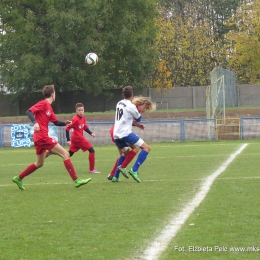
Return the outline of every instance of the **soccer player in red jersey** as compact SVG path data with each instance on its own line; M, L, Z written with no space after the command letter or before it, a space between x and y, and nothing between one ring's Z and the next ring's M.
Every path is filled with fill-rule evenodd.
M107 177L108 180L112 180L112 179L116 173L117 169L118 163L119 158L117 158L113 167L110 173ZM115 140L113 136L114 124L109 131L111 138L111 140L114 144L115 142ZM123 153L123 151L121 151L117 146L118 153L119 151L119 155L120 157Z
M48 150L55 154L59 155L63 159L64 165L71 177L74 182L74 186L77 188L91 181L91 178L87 179L79 179L76 173L73 165L70 159L70 155L57 141L52 138L48 136L48 126L49 122L53 123L57 126L63 126L70 125L71 121L62 122L58 120L51 107L51 103L55 101L55 92L54 85L48 85L44 87L42 92L45 98L44 100L40 101L27 110L27 115L34 125L34 146L36 150L36 162L31 164L23 171L17 176L13 177L12 181L17 184L20 189L22 190L26 189L23 186L22 181L25 177L29 175L44 165L45 156L46 150Z
M70 156L70 157L76 152L80 149L84 152L89 151L89 157L88 155L89 165L89 173L102 173L95 169L95 152L91 143L84 137L83 132L84 131L85 131L94 138L95 134L91 132L86 121L86 119L84 115L84 105L81 103L77 103L75 106L76 110L76 114L72 119L72 123L66 127L66 134L67 142L70 146L69 152ZM71 131L71 139L70 136L70 129Z

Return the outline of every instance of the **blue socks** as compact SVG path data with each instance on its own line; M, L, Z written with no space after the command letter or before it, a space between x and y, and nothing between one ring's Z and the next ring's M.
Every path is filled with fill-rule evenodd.
M121 165L125 159L125 156L120 156L119 158L117 167ZM116 169L116 172L114 176L115 177L118 179L119 177L119 173L120 173L118 169Z
M133 171L137 172L142 163L146 160L148 153L147 151L143 150L139 153L139 154L133 167L132 166Z

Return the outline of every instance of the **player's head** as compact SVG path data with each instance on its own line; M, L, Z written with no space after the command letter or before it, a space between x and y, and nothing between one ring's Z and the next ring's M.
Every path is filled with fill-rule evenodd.
M140 113L142 113L146 111L146 110L150 110L151 111L156 109L156 104L153 102L152 102L150 98L141 96L137 96L133 98L132 101L133 104L136 105L137 108Z
M122 93L123 97L126 99L131 99L133 96L133 87L131 86L127 86L123 88Z
M55 90L54 85L47 85L43 88L42 92L45 98L50 98L51 96L54 102L55 100Z
M84 105L81 103L77 103L75 106L77 115L82 116L83 116L84 112Z

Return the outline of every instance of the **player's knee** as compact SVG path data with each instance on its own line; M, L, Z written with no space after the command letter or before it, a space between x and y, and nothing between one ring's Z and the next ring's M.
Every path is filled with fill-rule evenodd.
M129 152L129 148L128 147L124 147L120 150L122 151L122 155L127 155Z
M139 149L139 147L135 146L132 150L136 153L138 153Z
M70 158L70 153L69 152L65 150L64 155L63 153L63 158L64 160Z
M147 152L148 154L150 151L150 146L148 144L144 143L141 148Z
M43 162L39 162L35 164L35 165L37 169L41 168L44 164Z
M95 153L95 151L93 147L92 146L89 150L88 149L89 153Z

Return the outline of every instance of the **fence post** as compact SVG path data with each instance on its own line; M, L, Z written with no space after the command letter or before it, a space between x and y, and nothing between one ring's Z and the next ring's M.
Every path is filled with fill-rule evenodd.
M3 127L1 124L0 126L0 147L4 147L4 137L3 139L4 135Z

